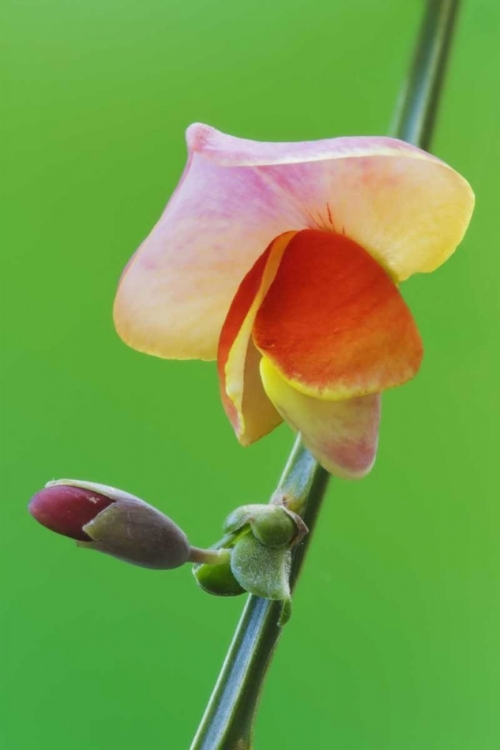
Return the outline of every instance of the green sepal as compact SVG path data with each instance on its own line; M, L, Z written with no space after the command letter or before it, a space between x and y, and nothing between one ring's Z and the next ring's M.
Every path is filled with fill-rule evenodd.
M251 521L261 510L265 506L257 504L250 504L241 506L232 511L223 524L223 531L227 534L232 534L241 529Z
M235 578L242 587L248 592L267 599L288 601L291 595L289 582L291 561L291 553L289 549L272 548L264 546L251 534L247 534L236 543L231 556L231 568Z
M282 607L279 620L278 619L278 624L281 628L288 622L291 616L292 612L292 600L293 599L289 598L282 601Z

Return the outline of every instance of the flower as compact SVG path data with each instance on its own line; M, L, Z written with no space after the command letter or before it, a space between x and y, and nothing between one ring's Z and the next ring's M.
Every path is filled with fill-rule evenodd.
M49 483L31 498L28 510L37 521L54 532L75 539L78 545L108 554L129 563L148 568L159 569L172 569L184 564L191 558L191 548L184 532L169 518L155 508L133 495L113 487L79 480L61 479Z
M474 195L466 180L439 159L399 140L382 137L352 137L300 143L259 143L226 135L203 124L194 124L187 130L188 162L180 182L158 223L129 263L121 279L114 307L116 329L125 342L141 351L167 358L217 359L223 405L241 444L248 444L266 435L284 419L297 431L318 461L333 474L355 479L370 471L376 455L382 391L406 382L418 372L424 350L415 324L397 285L416 272L432 272L450 256L463 237L473 211Z

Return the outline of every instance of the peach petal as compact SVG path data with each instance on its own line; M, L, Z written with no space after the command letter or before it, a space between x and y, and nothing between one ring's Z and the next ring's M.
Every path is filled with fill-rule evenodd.
M390 138L358 137L299 143L260 143L228 136L199 123L188 128L189 160L180 183L161 218L124 271L117 294L114 312L116 327L122 338L134 348L164 357L214 359L219 332L238 285L268 244L282 232L310 228L340 231L363 246L399 281L418 271L431 271L447 259L461 239L472 213L473 195L468 183L445 163L407 144Z
M380 393L339 402L331 402L323 401L304 395L289 385L271 364L267 358L263 356L260 366L261 375L265 391L284 419L292 428L301 433L304 444L320 464L333 475L350 479L360 479L371 470L376 457L381 406Z
M371 256L355 242L341 235L313 230L305 230L294 235L289 242L276 274L255 317L253 336L255 344L289 384L306 395L327 400L338 401L381 391L401 384L415 375L419 368L423 352L421 340L410 312L391 278Z
M257 171L241 168L223 169L197 153L191 153L182 181L159 221L130 262L121 278L114 306L114 318L117 331L124 341L134 348L161 357L183 359L192 358L215 359L220 331L231 302L243 277L273 239L289 229L304 227L304 219L299 209L283 200L282 194Z

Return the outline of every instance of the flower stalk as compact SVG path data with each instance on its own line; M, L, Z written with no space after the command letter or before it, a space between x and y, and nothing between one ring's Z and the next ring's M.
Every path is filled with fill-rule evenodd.
M279 624L282 607L282 603L251 595L247 602L209 703L190 750L246 750L251 748L252 727L265 673L282 630ZM321 468L297 437L295 444L276 491L282 497L286 498L287 504L294 512L300 512L310 531L295 550L292 564L290 585L293 592L316 522L329 479L329 474Z
M190 750L251 750L253 725L264 680L275 648L282 631L279 623L281 604L252 595L248 599L208 705L192 744ZM416 43L413 61L400 99L392 129L392 135L422 148L429 149L436 120L436 116L458 12L459 0L428 0L423 22ZM288 509L301 514L310 532L294 550L290 582L292 591L302 567L328 483L329 476L303 446L299 435L277 490L285 498Z
M225 549L204 549L191 546L189 561L196 564L205 564L215 566L226 564L230 559L230 551Z

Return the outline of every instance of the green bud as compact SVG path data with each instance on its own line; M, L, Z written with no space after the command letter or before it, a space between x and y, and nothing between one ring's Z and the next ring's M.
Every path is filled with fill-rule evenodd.
M297 528L295 522L283 507L270 505L268 506L262 506L266 509L266 513L259 513L250 523L254 536L264 545L268 547L281 547L289 544L297 534Z
M226 533L233 534L242 529L245 525L249 525L255 537L265 546L274 547L290 546L300 540L308 530L300 517L282 505L272 504L250 504L235 509L227 518L223 528Z
M193 574L197 583L202 590L213 595L220 596L238 596L246 591L237 581L231 569L231 563L229 562L218 565L203 564L193 566Z

